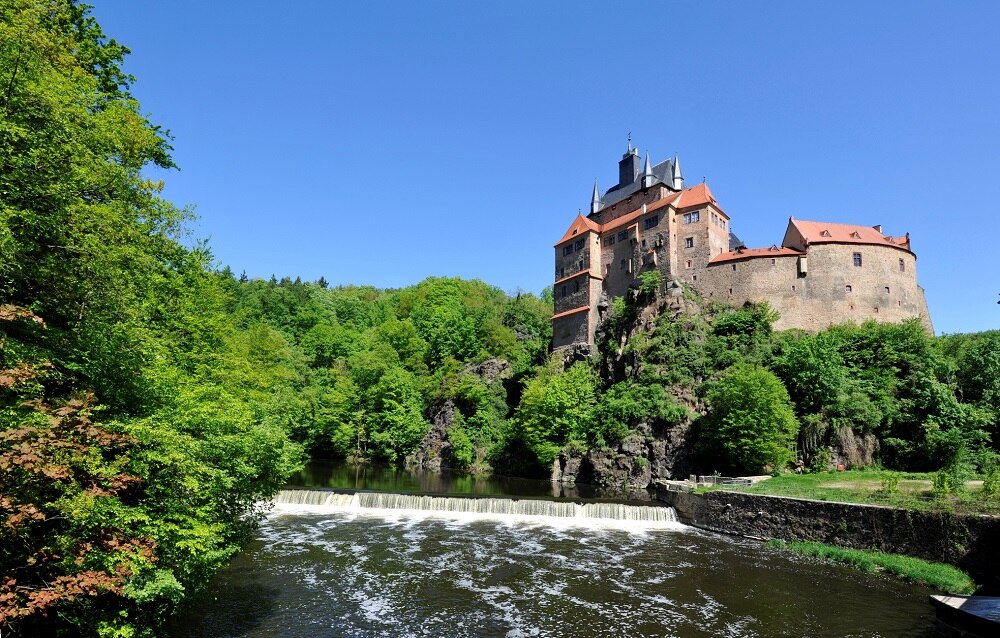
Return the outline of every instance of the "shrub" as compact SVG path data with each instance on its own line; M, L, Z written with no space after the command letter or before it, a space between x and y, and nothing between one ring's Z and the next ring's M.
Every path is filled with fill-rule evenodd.
M799 428L787 390L773 373L759 366L739 365L727 371L707 395L710 411L706 434L711 445L729 468L737 471L756 473L770 468L779 469L793 458L793 445Z

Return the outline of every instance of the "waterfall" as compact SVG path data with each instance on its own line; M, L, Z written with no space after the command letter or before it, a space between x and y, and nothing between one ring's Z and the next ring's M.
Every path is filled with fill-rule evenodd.
M492 518L545 519L567 522L610 521L651 524L678 524L675 510L671 507L659 505L635 505L599 502L582 503L534 499L438 496L415 494L372 492L343 493L326 490L292 489L280 491L273 502L280 509L293 509L297 506L307 506L310 510L382 513L440 514L460 517L469 516Z

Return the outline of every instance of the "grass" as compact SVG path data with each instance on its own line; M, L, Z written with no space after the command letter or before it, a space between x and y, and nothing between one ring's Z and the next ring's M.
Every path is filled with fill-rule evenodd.
M1000 498L987 499L980 496L981 481L971 481L964 494L938 495L933 494L933 473L905 473L877 470L851 470L853 471L781 475L748 487L736 486L719 486L700 489L707 490L719 489L836 502L878 504L914 510L935 510L1000 515Z
M959 594L969 594L975 591L976 585L966 573L950 565L932 562L907 556L867 550L846 549L815 542L786 542L772 539L768 544L775 547L787 548L797 553L848 564L870 573L887 572L907 581L927 585L944 592Z

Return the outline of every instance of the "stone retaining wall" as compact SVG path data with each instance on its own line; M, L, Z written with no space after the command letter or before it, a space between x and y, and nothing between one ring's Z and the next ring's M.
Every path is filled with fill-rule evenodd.
M1000 518L980 515L960 515L938 512L923 512L869 505L837 503L733 492L715 491L699 494L661 490L656 497L676 508L680 520L688 524L715 532L772 539L817 541L847 548L882 550L955 565L971 574L977 582L1000 588Z

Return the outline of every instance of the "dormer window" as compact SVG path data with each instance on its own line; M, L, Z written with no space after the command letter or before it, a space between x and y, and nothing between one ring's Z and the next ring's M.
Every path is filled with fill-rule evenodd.
M861 239L861 235L856 231L855 231L851 233L851 237L855 239Z
M830 232L828 230L824 230L821 232L821 236L824 237L830 237L832 236Z

